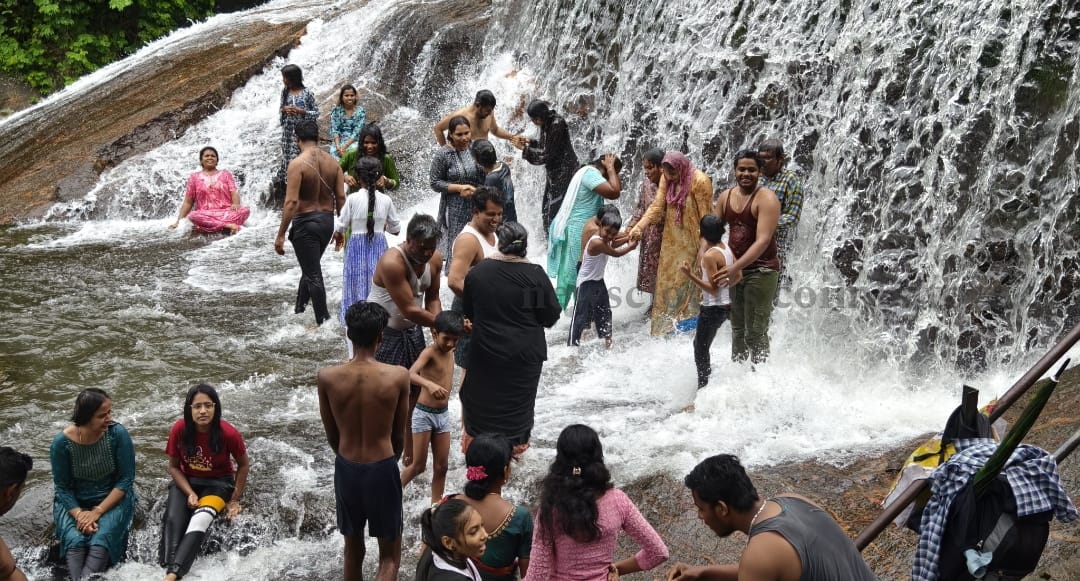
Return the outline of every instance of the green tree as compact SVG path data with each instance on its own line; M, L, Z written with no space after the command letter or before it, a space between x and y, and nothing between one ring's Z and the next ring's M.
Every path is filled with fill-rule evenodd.
M10 75L23 79L36 89L45 93L51 92L100 67L133 52L145 44L195 20L206 18L214 12L215 0L0 0L0 69ZM260 2L248 0L246 4L250 6Z

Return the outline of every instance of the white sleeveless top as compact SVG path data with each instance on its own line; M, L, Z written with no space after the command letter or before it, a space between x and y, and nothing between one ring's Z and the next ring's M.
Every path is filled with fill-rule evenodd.
M350 228L353 236L367 234L367 219L369 211L373 214L374 222L374 233L381 233L385 231L395 235L400 232L400 222L397 211L390 197L382 192L376 190L374 210L368 207L369 196L366 189L361 189L348 197L335 224L335 231L343 233Z
M607 262L609 257L607 254L602 253L595 255L590 255L588 251L588 245L595 239L601 239L601 236L594 234L586 243L583 249L581 265L579 269L576 283L579 287L583 282L590 281L603 280Z
M399 331L403 331L416 326L414 322L406 318L401 312L386 289L373 282L367 300L381 305L389 313L388 327ZM418 279L412 265L402 249L398 246L393 246L392 249L398 251L405 262L408 279L417 305L423 307L424 296L431 283L431 272L430 265L425 262L424 275Z
M729 287L722 287L715 293L710 293L703 290L702 297L701 306L725 306L730 305L730 291ZM721 252L725 261L725 264L729 266L735 262L732 251L726 246L717 245L709 248L704 252L700 266L703 277L705 272L704 261L704 255L714 250Z
M499 251L497 249L498 240L497 236L493 234L495 238L495 244L493 245L488 243L484 236L477 230L471 224L466 224L462 230L462 233L468 233L473 235L477 239L481 246L483 253L483 258L488 258Z

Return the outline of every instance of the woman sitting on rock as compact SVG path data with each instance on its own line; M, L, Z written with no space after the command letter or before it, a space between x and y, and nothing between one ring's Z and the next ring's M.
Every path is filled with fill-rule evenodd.
M113 421L111 402L106 392L96 388L87 388L77 396L71 425L64 428L52 441L50 457L54 487L54 533L60 543L60 557L66 560L71 580L80 581L102 572L124 559L136 504L134 485L135 471L135 453L131 437L123 426Z
M199 156L202 169L191 174L187 183L185 198L176 221L168 227L176 228L180 221L186 217L190 220L195 230L202 232L213 233L225 230L231 233L237 233L250 214L249 208L241 206L237 185L231 172L217 169L219 156L215 148L208 146L201 149Z
M189 388L184 404L183 417L172 426L166 448L170 461L168 472L173 479L169 486L158 560L166 567L166 581L180 579L187 573L199 551L209 526L221 511L231 520L241 512L239 501L245 488L250 465L243 437L232 425L222 419L222 405L215 388L206 383Z

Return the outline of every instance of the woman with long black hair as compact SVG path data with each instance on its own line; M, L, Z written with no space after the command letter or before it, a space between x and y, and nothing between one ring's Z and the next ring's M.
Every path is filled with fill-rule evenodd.
M541 501L535 528L529 569L524 581L539 581L572 579L584 581L606 581L619 575L652 569L668 559L668 551L660 537L624 492L614 487L604 461L602 445L596 432L588 426L577 424L564 428L558 439L556 449L557 455L541 485ZM641 548L633 557L612 562L619 530L624 530Z
M239 501L243 494L250 466L243 438L233 426L222 419L222 405L215 388L207 384L200 384L189 389L185 401L183 415L172 427L166 448L170 463L168 471L173 480L170 484L162 526L163 530L159 551L159 561L167 570L166 581L182 578L190 569L211 522L222 511L231 520L241 512Z

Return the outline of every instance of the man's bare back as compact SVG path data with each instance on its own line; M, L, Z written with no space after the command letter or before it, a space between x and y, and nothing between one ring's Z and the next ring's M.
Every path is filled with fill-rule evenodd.
M318 148L306 150L288 165L288 182L290 186L294 181L299 184L297 214L304 214L312 212L335 212L335 198L342 198L343 174L339 165L332 156ZM338 205L343 205L342 199Z
M435 408L444 408L448 406L448 401L451 390L455 363L453 351L444 352L435 345L430 345L420 355L413 367L418 375L425 381L419 384L422 388L418 403L427 406ZM437 386L442 390L431 389Z
M359 463L369 463L400 455L404 447L403 437L408 409L409 385L409 372L402 367L355 359L349 362L320 370L317 381L321 415L331 448L346 460Z

